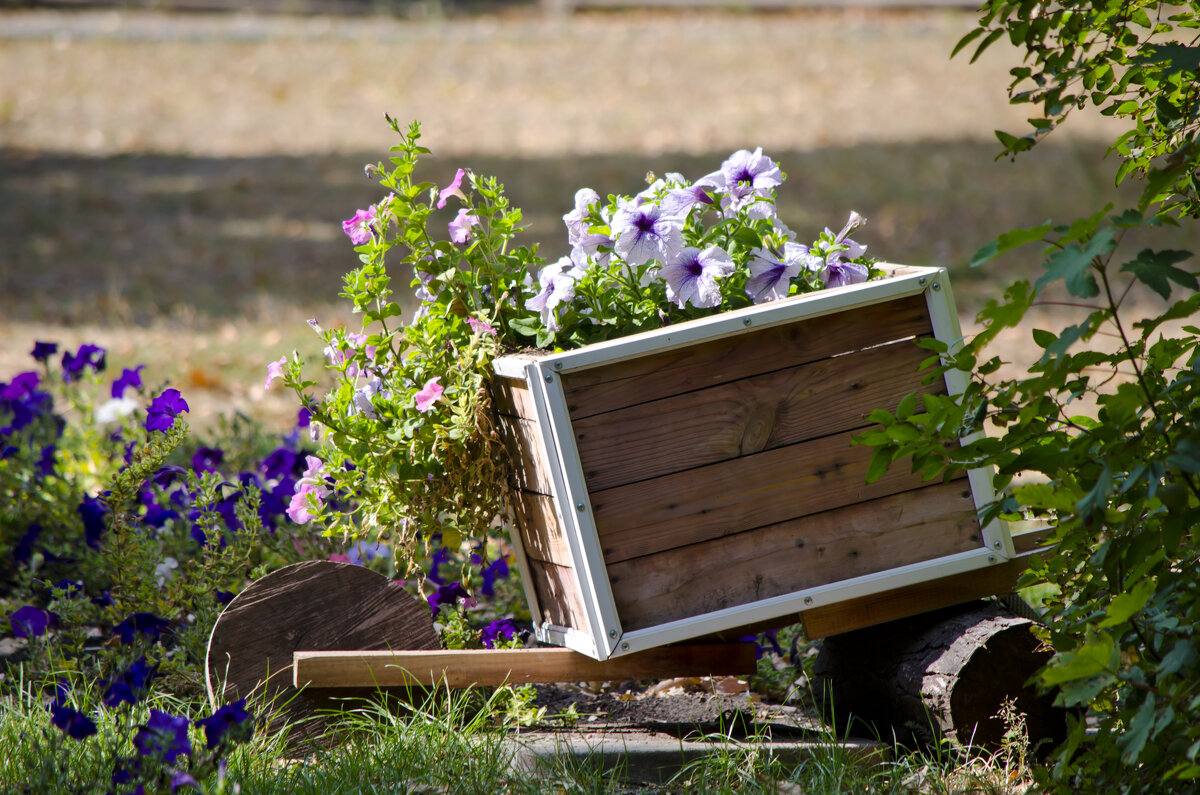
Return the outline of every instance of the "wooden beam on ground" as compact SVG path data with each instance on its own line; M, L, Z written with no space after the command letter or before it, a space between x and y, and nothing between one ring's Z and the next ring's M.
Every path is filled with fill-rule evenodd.
M659 679L668 677L716 675L752 675L756 670L755 643L726 643L667 646L600 661L566 648L491 649L418 651L294 651L294 682L296 687L330 688L360 687L364 688L444 685L455 688L508 684Z

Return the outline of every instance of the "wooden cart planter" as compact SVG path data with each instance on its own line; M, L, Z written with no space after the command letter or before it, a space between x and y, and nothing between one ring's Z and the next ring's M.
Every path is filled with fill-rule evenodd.
M870 485L864 481L871 449L851 444L874 408L892 408L910 391L957 392L960 383L923 384L918 365L929 355L913 341L930 335L953 346L962 336L945 270L891 265L886 279L816 292L561 353L511 355L495 360L494 402L514 459L520 517L514 543L538 638L601 660L680 641L772 623L803 621L811 638L925 611L1006 589L1013 576L1003 564L1015 555L1009 531L1001 521L980 528L975 509L993 499L989 473L979 471L953 483L928 482L898 466Z

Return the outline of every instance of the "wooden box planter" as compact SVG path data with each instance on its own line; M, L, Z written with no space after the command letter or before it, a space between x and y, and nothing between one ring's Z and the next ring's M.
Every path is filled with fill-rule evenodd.
M958 391L958 383L923 385L917 368L928 355L913 339L931 335L952 344L962 336L946 274L943 269L890 266L888 279L795 297L562 353L509 355L496 360L493 397L500 424L513 454L519 499L519 532L513 534L523 581L540 640L571 648L600 660L673 642L822 615L825 624L809 627L813 637L883 619L963 601L962 593L987 590L987 570L1014 557L1011 538L1004 524L980 528L975 508L993 499L989 473L975 472L953 483L925 482L898 465L870 486L864 482L871 449L850 444L853 436L870 426L863 417L875 408L892 408L909 391ZM846 604L855 604L856 617L842 616Z

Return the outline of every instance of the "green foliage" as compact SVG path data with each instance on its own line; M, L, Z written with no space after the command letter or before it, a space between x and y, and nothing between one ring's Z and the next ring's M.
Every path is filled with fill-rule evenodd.
M1193 791L1200 779L1200 727L1190 718L1200 706L1200 585L1194 576L1200 541L1200 328L1185 323L1200 306L1190 252L1146 248L1129 257L1120 245L1130 230L1149 231L1200 214L1200 198L1194 180L1200 157L1195 145L1200 49L1191 45L1200 22L1196 9L1148 2L1070 2L1055 4L995 1L983 6L980 27L961 41L959 50L977 41L976 54L1005 36L1025 52L1024 65L1013 69L1012 101L1040 107L1028 136L998 135L1010 155L1026 150L1088 103L1127 125L1110 150L1120 156L1116 181L1135 174L1146 181L1138 207L1114 214L1109 207L1074 223L1011 231L981 249L973 264L980 264L1019 245L1044 244L1044 274L1033 284L1019 281L981 311L982 333L954 348L932 344L931 379L958 370L968 378L963 394L907 400L907 411L874 413L881 427L860 437L873 448L872 477L903 458L927 478L946 477L977 467L994 468L999 500L981 512L981 519L1043 517L1054 523L1054 550L1035 557L1022 585L1041 585L1054 657L1038 676L1041 686L1058 689L1061 704L1088 707L1099 727L1095 734L1080 719L1042 777L1044 784L1066 791L1108 788L1131 792ZM1058 330L1033 329L1031 337L1042 353L1023 376L1007 377L986 347L1003 329L1020 327L1032 305L1069 306L1081 319ZM1131 323L1125 300L1136 284L1172 302L1155 316Z

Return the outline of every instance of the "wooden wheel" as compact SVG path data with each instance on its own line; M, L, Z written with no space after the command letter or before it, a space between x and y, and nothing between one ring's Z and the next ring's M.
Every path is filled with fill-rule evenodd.
M440 648L428 607L403 589L400 584L360 566L328 561L307 561L286 566L254 582L234 598L215 623L206 654L206 685L213 708L246 696L262 704L262 697L274 704L283 720L297 725L288 733L291 745L319 737L328 718L322 713L337 709L344 697L365 695L363 689L307 691L293 687L293 651L378 650L430 650Z

